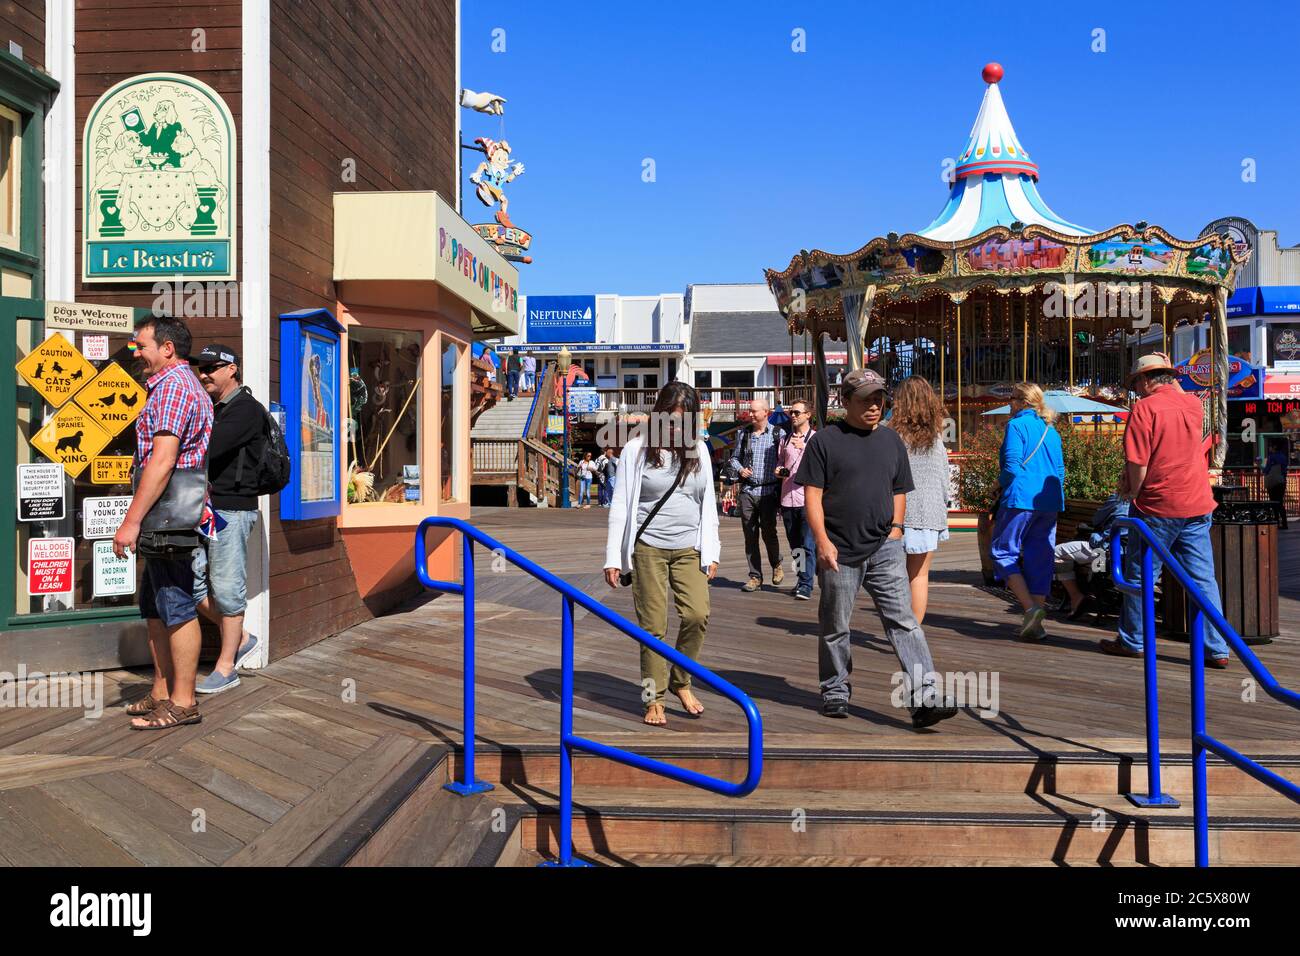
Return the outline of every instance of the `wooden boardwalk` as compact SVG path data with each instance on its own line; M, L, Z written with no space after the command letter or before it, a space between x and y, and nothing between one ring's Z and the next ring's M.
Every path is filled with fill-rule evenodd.
M0 864L282 865L321 862L384 795L397 792L461 737L461 599L430 595L399 613L364 623L244 677L239 688L202 702L203 723L161 734L130 732L119 705L147 691L147 674L121 671L104 674L104 716L88 717L73 709L0 708ZM937 557L926 629L939 671L996 674L996 715L982 718L972 706L936 730L917 734L889 698L896 663L865 594L854 620L854 692L850 720L829 721L818 714L816 602L795 602L785 588L740 593L745 569L739 524L723 519L723 553L702 662L753 696L763 716L768 748L790 750L937 750L1138 752L1144 731L1140 661L1105 657L1095 649L1105 630L1051 620L1046 644L1025 646L1014 639L1015 614L1004 595L981 586L974 534L956 534ZM555 745L558 734L560 598L526 575L481 551L477 562L479 746ZM652 729L640 723L638 652L633 640L584 615L576 625L575 732L618 745L716 749L743 744L744 720L736 707L701 688L705 717L691 721L670 698L668 728ZM605 512L484 508L474 518L481 528L630 617L630 591L609 591L601 580ZM1252 691L1243 666L1207 673L1210 731L1248 754L1300 753L1300 714ZM1283 533L1282 638L1256 650L1283 686L1300 687L1300 532ZM1188 751L1188 646L1161 641L1161 732L1170 751Z

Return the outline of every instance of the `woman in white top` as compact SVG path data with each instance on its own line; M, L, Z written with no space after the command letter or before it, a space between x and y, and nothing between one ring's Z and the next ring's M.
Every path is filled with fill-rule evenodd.
M948 540L947 499L949 476L947 452L942 440L942 432L946 411L935 389L924 379L913 376L900 383L893 396L893 409L889 424L902 438L907 449L914 490L907 493L904 523L904 546L913 610L918 624L922 623L928 606L928 583L932 558L940 542Z
M639 626L661 640L667 632L668 598L670 590L681 621L676 650L696 661L705 637L710 609L708 582L714 577L720 553L719 525L708 444L698 437L699 399L694 387L674 381L660 390L646 431L629 439L620 458L621 477L614 487L608 522L605 576L610 588L618 587L621 574L631 572L634 603ZM675 665L670 671L665 658L642 646L641 665L645 724L665 726L665 691L672 690L689 716L698 717L705 710L692 692L690 675Z
M580 484L579 506L583 508L590 508L591 502L591 486L597 475L598 468L591 452L587 452L578 466L578 472Z

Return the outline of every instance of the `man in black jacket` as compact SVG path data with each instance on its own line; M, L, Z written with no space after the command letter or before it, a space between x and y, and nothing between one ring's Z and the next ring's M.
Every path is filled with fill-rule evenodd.
M243 628L246 599L247 543L257 519L256 466L263 437L264 409L247 388L242 386L238 355L231 346L216 344L205 347L193 360L200 382L214 403L214 422L208 450L208 471L212 506L219 517L217 537L208 543L207 581L208 593L199 607L206 617L219 624L221 631L221 651L212 673L198 684L196 691L206 694L218 693L239 685L238 667L258 649L258 639Z

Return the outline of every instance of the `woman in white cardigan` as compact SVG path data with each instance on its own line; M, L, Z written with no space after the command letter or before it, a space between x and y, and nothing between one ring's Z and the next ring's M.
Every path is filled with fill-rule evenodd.
M697 439L692 448L686 448L688 438L695 438L700 409L697 391L685 383L672 382L659 391L647 430L629 440L622 452L608 520L605 578L610 587L618 587L620 574L631 572L634 603L639 626L661 640L667 632L668 598L670 590L681 621L676 649L693 660L697 659L705 636L710 609L709 582L715 575L720 552L719 525L708 442ZM692 692L690 675L645 647L641 649L642 698L647 725L664 726L666 690L674 692L689 716L698 717L705 710Z

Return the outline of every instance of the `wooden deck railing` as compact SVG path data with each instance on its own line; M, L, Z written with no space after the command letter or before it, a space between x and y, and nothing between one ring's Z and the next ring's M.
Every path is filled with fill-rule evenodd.
M757 398L766 400L770 407L787 406L797 399L813 401L813 385L793 386L766 386L743 388L703 388L697 389L701 402L709 406L716 412L720 410L736 411L745 409L751 401ZM651 410L660 389L599 388L595 390L600 397L602 410L633 412L647 412Z
M516 475L518 468L518 453L520 441L516 438L474 438L472 442L473 458L473 475Z

